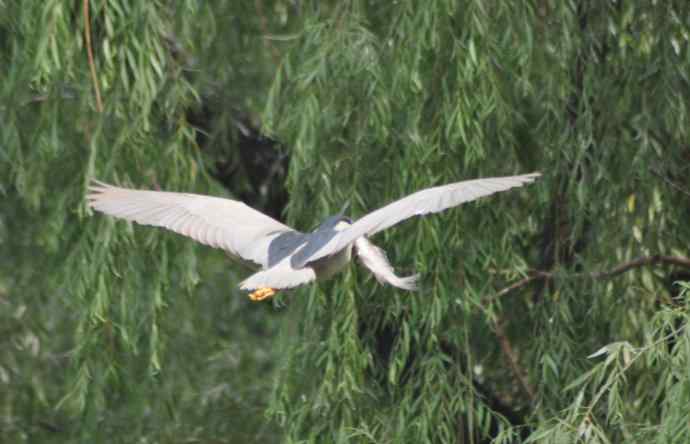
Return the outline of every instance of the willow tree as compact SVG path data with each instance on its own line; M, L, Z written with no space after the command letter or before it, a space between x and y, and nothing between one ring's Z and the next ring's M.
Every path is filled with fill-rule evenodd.
M219 5L202 2L114 2L27 1L3 6L1 23L3 198L0 274L4 355L0 359L3 429L14 439L79 440L86 442L192 440L315 442L682 442L690 439L688 422L690 334L685 329L688 313L690 182L688 136L690 5L680 0L659 4L628 1L514 2L459 1L337 2L255 1ZM273 303L251 304L234 289L245 272L217 253L170 234L90 216L82 198L92 176L126 185L237 196L305 231L349 200L353 218L418 189L468 178L537 171L545 175L538 185L401 225L375 237L401 272L421 272L423 288L413 295L382 286L356 267L331 281L279 296Z
M232 437L238 442L250 442L258 437L275 442L276 428L263 419L272 386L271 378L255 377L270 372L278 358L272 346L282 311L249 304L234 288L241 269L229 267L226 257L168 234L129 228L87 213L83 194L90 177L143 187L158 187L238 196L279 217L285 196L281 170L286 166L275 142L257 133L256 122L277 65L272 52L260 37L268 25L275 24L288 33L294 20L268 19L252 6L235 2L210 6L206 2L50 1L1 2L0 39L2 190L2 235L0 335L0 434L3 442L77 442L211 441ZM284 2L264 2L267 8L287 8ZM255 156L272 161L271 168L264 168Z
M379 286L356 269L343 279L290 299L291 309L301 312L294 345L277 386L271 412L287 430L290 442L462 442L495 441L574 442L579 439L606 442L680 442L688 439L688 402L686 301L675 281L687 280L689 235L688 90L690 6L685 2L666 2L663 6L630 2L527 2L442 1L404 2L355 2L310 10L302 33L276 75L265 115L267 127L291 150L289 220L299 227L337 210L339 203L350 198L354 217L414 190L466 178L542 170L546 177L541 185L415 222L410 222L377 238L402 270L415 269L424 276L422 290L414 296Z

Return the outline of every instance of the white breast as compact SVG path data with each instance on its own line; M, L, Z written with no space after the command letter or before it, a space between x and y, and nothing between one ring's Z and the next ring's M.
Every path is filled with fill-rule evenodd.
M311 265L315 272L318 280L326 280L330 278L347 267L352 257L352 244L335 255L322 258Z

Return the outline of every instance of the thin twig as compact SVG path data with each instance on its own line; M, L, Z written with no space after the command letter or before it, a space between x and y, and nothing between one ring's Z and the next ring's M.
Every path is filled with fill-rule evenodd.
M91 32L89 10L89 0L83 0L83 11L85 23L85 28L84 32L85 36L89 65L96 98L96 108L99 113L103 112L103 106L97 76L96 69L94 61L91 38Z
M526 373L519 363L519 360L516 353L513 348L511 343L507 336L503 327L503 321L499 319L494 325L495 334L498 338L502 350L514 375L519 382L522 389L529 398L532 403L536 400L536 390L528 381Z
M660 178L670 186L680 192L690 197L690 192L679 185L675 183L659 172L653 169L650 169L651 173L655 175Z
M621 264L607 271L603 271L586 273L579 273L563 277L565 278L589 278L599 280L608 279L634 269L649 265L661 264L674 265L685 268L690 268L690 258L678 256L654 255L650 256L645 256ZM545 271L533 271L530 276L524 278L500 290L493 295L488 302L490 302L516 290L526 286L533 282L543 280L547 281L555 278L557 273Z
M600 272L596 272L585 274L580 274L581 276L590 277L597 279L604 279L613 277L633 269L648 265L658 264L658 263L678 266L686 268L690 268L690 258L681 257L658 255L653 255L639 258L619 265L608 271Z
M530 276L524 278L497 292L492 299L496 299L505 295L506 294L523 287L529 284L534 281L541 280L548 280L552 278L553 274L549 272L537 271L533 271Z
M263 33L264 45L270 50L275 64L280 65L281 56L276 47L271 43L270 39L267 38L269 34L268 25L268 21L264 13L263 5L262 0L255 0L255 5L257 13L260 19L260 23Z
M658 255L641 257L621 264L607 271L580 273L568 276L572 278L587 278L599 280L609 279L634 269L649 265L660 264L674 265L685 268L690 268L690 259L685 257ZM494 325L495 333L499 341L501 349L514 375L519 382L522 390L529 398L532 403L536 400L536 391L527 378L526 373L520 365L519 360L503 327L503 321L499 319ZM490 302L516 290L526 286L533 282L543 280L553 280L556 276L555 272L533 271L530 276L521 279L497 292L486 302Z

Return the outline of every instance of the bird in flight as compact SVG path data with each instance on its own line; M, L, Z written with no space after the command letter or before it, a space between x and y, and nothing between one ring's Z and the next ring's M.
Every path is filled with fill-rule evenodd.
M476 179L423 189L376 210L354 221L344 216L344 210L322 222L314 231L307 233L299 232L236 200L194 194L127 189L94 180L89 188L88 203L92 209L112 216L141 224L166 228L207 245L225 250L232 255L257 266L259 270L240 283L240 289L249 291L250 300L259 301L273 296L276 292L300 286L319 279L328 279L349 265L353 249L363 265L372 272L378 281L406 290L415 290L418 275L403 277L396 275L383 250L372 243L369 237L408 218L439 212L482 197L531 183L539 177L539 173L521 175Z

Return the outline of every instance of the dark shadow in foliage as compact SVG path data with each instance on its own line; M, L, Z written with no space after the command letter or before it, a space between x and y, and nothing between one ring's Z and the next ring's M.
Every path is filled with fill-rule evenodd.
M583 161L557 172L557 183L542 230L540 246L540 258L537 270L553 270L557 265L568 266L572 264L577 255L587 248L592 224L588 217L584 218L581 233L575 233L573 223L569 218L568 186L570 175L574 175L579 183L588 177L585 172L596 159L596 143L591 143L586 147L587 155L583 156ZM577 2L575 10L583 41L583 47L577 55L572 71L573 90L568 100L565 111L571 131L576 132L583 100L593 102L595 98L586 96L584 85L586 68L591 65L604 64L609 50L607 41L596 47L597 40L587 37L591 32L589 21L589 13L593 12L593 8L584 2ZM551 284L547 281L539 281L536 285L533 301L538 304Z
M368 368L369 378L375 381L379 386L384 387L388 385L387 375L392 356L391 355L400 334L399 330L396 326L388 324L373 325L368 323L364 319L360 319L358 326L358 334L364 344L369 346L373 359L373 365ZM526 439L532 431L527 425L527 418L524 412L515 409L501 400L489 387L472 376L472 385L477 394L489 408L503 416L512 426L519 428L521 439ZM446 370L453 373L464 372L468 367L464 357L464 353L452 344L446 341L442 341L440 346L441 352L446 358ZM403 386L410 383L418 376L417 371L418 355L412 347L399 379L399 385ZM467 424L462 418L458 418L458 423L459 436L469 437L472 431L467 428ZM489 430L489 436L496 437L499 432L498 424L493 420ZM490 443L492 439L478 440L479 436L469 442ZM464 438L459 442L465 442Z
M285 184L289 163L289 157L281 148L280 142L263 135L251 121L247 114L236 109L224 110L221 102L205 96L200 107L187 113L187 120L198 129L196 142L212 161L210 173L221 184L244 202L278 220L284 223L284 213L288 200L288 193ZM238 193L236 184L238 175L245 175L250 187ZM209 136L218 134L218 128L227 128L218 140Z

